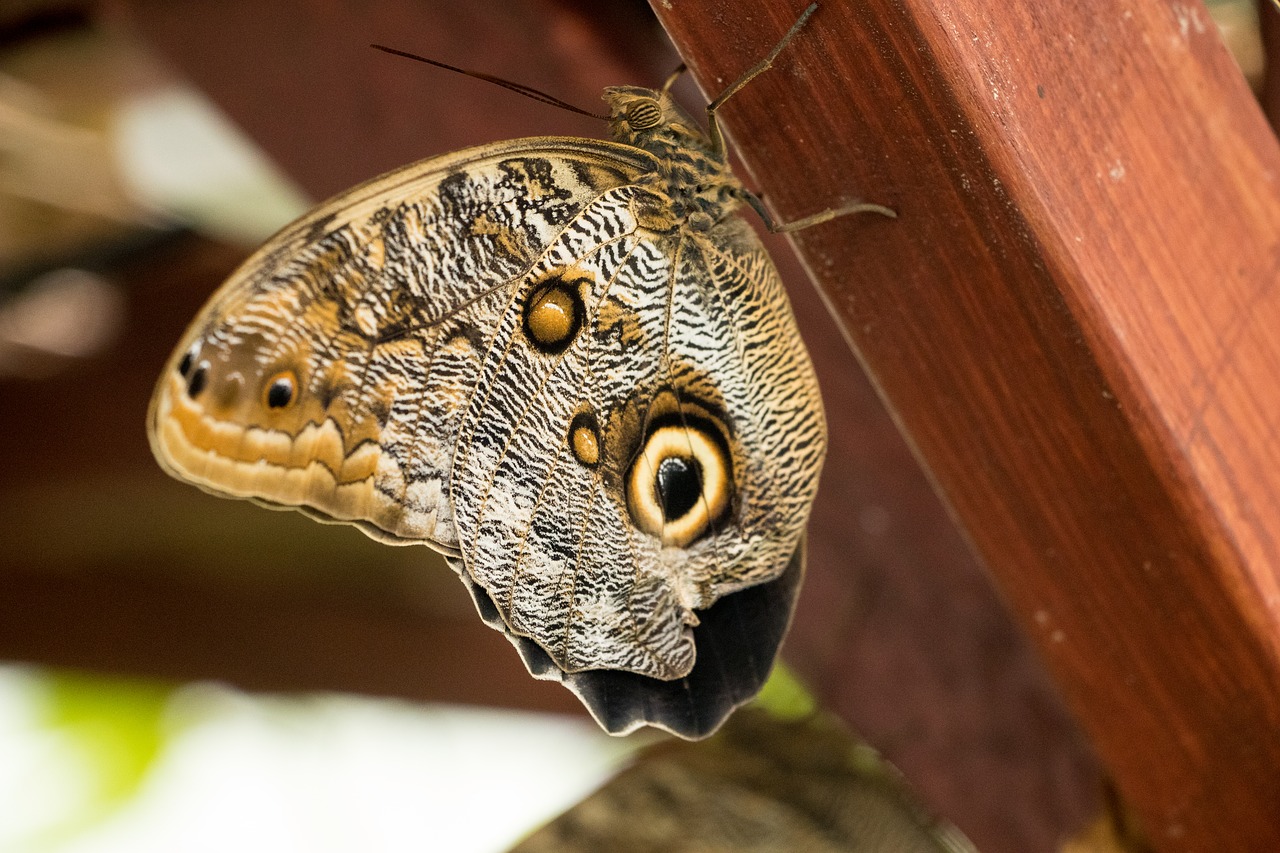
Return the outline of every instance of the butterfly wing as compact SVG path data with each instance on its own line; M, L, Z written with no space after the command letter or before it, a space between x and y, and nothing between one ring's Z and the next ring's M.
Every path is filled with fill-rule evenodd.
M230 278L188 330L159 383L148 418L153 451L167 470L212 492L300 509L322 520L349 522L390 543L423 542L451 555L486 619L513 640L533 674L565 682L612 732L648 722L691 737L707 733L760 686L777 649L798 587L798 544L825 444L818 390L776 274L751 230L736 216L705 232L690 232L662 211L667 201L643 185L658 164L629 146L575 139L532 139L465 151L393 172L328 202L272 239Z
M557 237L511 291L461 423L451 486L462 561L514 635L531 638L562 671L617 670L664 681L685 678L694 666L699 614L723 596L781 576L795 552L813 498L825 447L825 427L817 385L776 272L755 235L736 215L700 232L662 215L664 199L641 186L622 186L600 194Z
M804 543L803 536L781 576L723 597L700 614L699 624L692 630L698 658L687 675L673 680L662 680L626 671L601 669L566 672L534 640L512 633L488 595L460 566L456 566L485 623L498 630L514 645L530 673L537 679L559 682L576 695L601 727L610 734L623 735L649 724L687 739L699 739L714 733L732 712L755 697L768 679L779 647L787 631L804 573Z
M654 168L650 158L632 148L589 140L540 138L490 145L405 167L338 196L277 234L235 272L188 329L158 384L149 413L149 433L155 456L170 473L217 494L255 499L270 506L298 507L318 518L352 523L391 543L424 542L452 554L459 541L447 499L458 422L510 288L593 198Z

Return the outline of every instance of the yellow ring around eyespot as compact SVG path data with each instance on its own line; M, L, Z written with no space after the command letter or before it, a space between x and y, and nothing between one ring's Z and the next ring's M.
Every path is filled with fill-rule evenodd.
M633 520L644 531L659 538L665 546L684 547L703 535L707 529L723 512L730 501L732 489L728 461L720 444L702 430L680 425L672 425L656 429L647 439L641 454L632 467L628 483L628 506ZM697 461L702 473L702 496L689 511L679 518L670 520L665 518L657 487L657 473L662 460L673 457L691 458Z

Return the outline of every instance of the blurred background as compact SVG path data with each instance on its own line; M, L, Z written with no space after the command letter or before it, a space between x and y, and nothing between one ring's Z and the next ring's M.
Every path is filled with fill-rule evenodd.
M599 733L563 688L531 680L504 639L482 626L458 581L428 549L382 547L357 532L210 496L168 479L151 460L143 425L150 390L174 342L209 294L253 247L314 202L392 167L469 145L529 135L603 136L601 124L368 48L374 41L506 77L593 109L605 84L658 85L679 61L641 0L452 3L400 0L336 3L167 0L0 1L0 851L216 850L501 850L608 779L657 734L615 740ZM771 241L821 376L833 443L811 531L809 577L784 657L823 703L901 769L931 809L951 819L985 851L1054 851L1098 810L1102 775L1083 739L942 507L783 241ZM1218 3L1213 9L1246 74L1263 81L1258 19L1250 3ZM684 101L696 108L702 96L685 80Z

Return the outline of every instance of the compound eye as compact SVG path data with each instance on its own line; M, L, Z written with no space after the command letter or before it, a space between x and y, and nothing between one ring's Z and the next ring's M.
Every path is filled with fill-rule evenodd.
M655 100L647 98L641 98L629 105L626 110L626 120L633 130L647 130L658 126L662 121L662 110L660 104Z

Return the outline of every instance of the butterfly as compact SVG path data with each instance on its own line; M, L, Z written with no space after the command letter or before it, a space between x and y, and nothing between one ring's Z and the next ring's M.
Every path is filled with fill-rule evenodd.
M731 174L714 109L772 60L813 11L812 6L764 62L709 107L707 133L663 89L607 88L611 140L545 137L494 143L412 164L348 190L281 230L234 272L190 325L160 378L147 419L153 453L167 471L212 493L300 510L322 521L350 523L386 543L427 545L443 553L473 597L482 619L510 639L534 677L559 681L574 692L606 731L623 734L647 723L690 739L705 736L762 687L786 630L803 572L803 534L825 453L826 433L819 387L776 269L739 209L760 204Z

